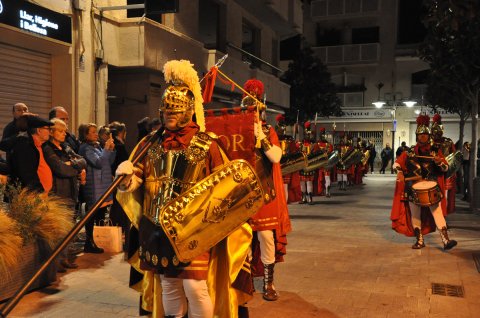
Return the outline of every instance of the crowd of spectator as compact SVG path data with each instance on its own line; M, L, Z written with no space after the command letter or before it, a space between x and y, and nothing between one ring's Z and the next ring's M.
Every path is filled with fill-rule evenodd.
M69 129L69 115L66 109L60 106L54 107L50 110L48 120L28 111L28 106L23 103L16 103L12 108L13 120L4 127L0 145L0 150L5 154L5 158L0 155L0 184L17 184L31 191L61 197L71 208L73 217L76 222L83 216L81 211L88 211L104 193L113 181L115 170L120 163L128 159L129 155L125 145L127 130L125 124L116 121L98 128L94 123L81 124L78 128L78 138ZM83 251L87 253L103 253L103 249L95 244L93 233L94 224L108 217L112 218L112 223L121 225L125 233L129 226L128 219L112 194L104 202L86 224ZM76 268L74 261L77 250L71 245L60 253L57 263L57 271L64 272L69 268ZM138 139L161 127L161 120L146 117L138 122Z

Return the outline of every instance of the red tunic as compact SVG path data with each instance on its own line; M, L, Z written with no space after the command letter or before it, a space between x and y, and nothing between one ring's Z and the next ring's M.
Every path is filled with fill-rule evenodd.
M287 241L286 237L287 233L291 231L291 223L289 218L287 205L285 197L281 172L281 168L279 163L272 163L273 174L273 180L276 196L272 201L262 207L250 220L250 224L255 232L256 231L273 230L275 235L276 253L276 261L278 262L283 261L283 257L286 253L286 247ZM253 272L255 276L263 276L263 267L260 262L258 241L252 243L253 257L252 263L253 267ZM270 142L274 145L279 146L279 142L278 137L274 129L270 127L268 137Z

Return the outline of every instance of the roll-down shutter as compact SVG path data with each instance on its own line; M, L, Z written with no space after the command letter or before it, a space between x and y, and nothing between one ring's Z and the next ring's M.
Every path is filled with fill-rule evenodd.
M51 102L52 88L51 55L24 49L0 43L0 133L3 133L3 129L7 123L12 120L12 106L18 102L23 102L29 107L29 111L48 119L48 112L52 104Z

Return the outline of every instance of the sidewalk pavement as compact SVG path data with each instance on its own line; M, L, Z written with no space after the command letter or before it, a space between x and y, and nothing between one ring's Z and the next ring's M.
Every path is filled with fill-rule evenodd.
M415 239L398 234L391 230L389 218L395 178L391 175L370 174L364 179L365 185L352 187L344 192L333 187L332 198L314 197L315 205L289 204L293 230L289 237L286 262L275 265L275 284L281 298L275 302L264 301L258 292L249 304L250 317L292 318L315 317L329 318L344 317L392 318L396 317L467 318L480 317L480 275L475 265L473 254L480 253L480 216L468 213L465 202L457 200L457 213L448 217L447 221L451 229L450 236L460 243L452 250L444 253L438 232L426 236L426 248L419 250L410 249ZM127 287L129 267L123 260L123 255L96 255L88 254L78 257L79 269L70 271L60 276L57 284L26 295L8 317L138 317L138 294ZM432 294L432 283L454 285L463 289L464 297L455 297ZM261 291L261 280L255 279L257 290Z

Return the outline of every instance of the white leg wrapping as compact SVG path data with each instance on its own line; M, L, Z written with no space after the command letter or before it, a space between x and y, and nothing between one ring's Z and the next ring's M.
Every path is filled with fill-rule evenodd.
M163 275L161 275L162 295L162 299L165 315L169 316L168 315L180 318L184 316L187 312L187 304L185 292L184 292L182 279L176 278L167 278Z
M443 229L441 228L446 227L446 222L443 214L442 211L441 205L438 203L429 207L435 221L435 223L438 229Z
M306 183L307 189L307 193L313 193L313 182L311 181L307 181Z
M274 234L272 230L268 230L264 231L257 231L257 235L259 242L261 254L261 260L263 264L267 265L275 263L275 249Z
M301 188L301 192L305 193L307 189L305 181L301 181L300 184Z
M411 202L409 202L409 205L411 213L412 224L414 228L418 228L421 229L421 207Z
M188 302L188 317L195 318L213 317L213 306L212 301L208 292L207 284L205 280L183 279L183 285Z
M329 187L331 184L330 176L325 176L325 187Z

